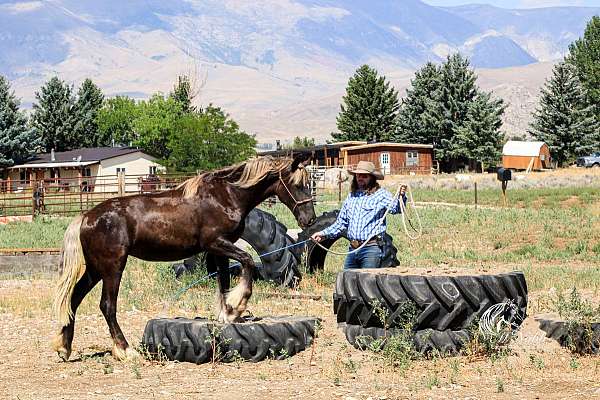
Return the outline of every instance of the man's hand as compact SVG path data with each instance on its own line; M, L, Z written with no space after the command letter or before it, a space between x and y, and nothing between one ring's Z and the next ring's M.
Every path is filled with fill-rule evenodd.
M322 232L315 232L311 237L312 240L318 243L319 241L320 243L323 239L324 238Z
M401 198L402 197L406 194L407 185L403 185L405 184L401 185L399 194L400 194Z

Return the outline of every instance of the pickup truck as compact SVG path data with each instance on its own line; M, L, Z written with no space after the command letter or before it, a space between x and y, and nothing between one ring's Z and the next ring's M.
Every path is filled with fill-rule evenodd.
M577 158L576 163L578 167L600 167L600 152L597 152L587 156Z

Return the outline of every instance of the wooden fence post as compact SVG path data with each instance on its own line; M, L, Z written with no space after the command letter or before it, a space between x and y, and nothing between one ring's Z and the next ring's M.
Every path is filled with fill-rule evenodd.
M477 183L475 180L474 185L474 195L475 205L475 209L477 209L478 203L478 196L477 187Z
M125 192L125 176L123 171L119 171L117 174L118 194L119 197L124 196Z

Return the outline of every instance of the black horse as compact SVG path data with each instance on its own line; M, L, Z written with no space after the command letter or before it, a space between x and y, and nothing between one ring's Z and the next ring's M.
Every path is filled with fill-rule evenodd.
M293 159L278 159L262 157L212 172L203 173L184 182L175 189L155 194L141 194L107 200L74 219L65 233L62 251L62 272L54 304L54 310L62 327L54 341L54 348L63 360L67 360L71 354L76 309L90 290L102 279L103 284L100 307L108 325L113 341L113 356L118 359L137 356L135 350L130 347L121 330L116 318L118 290L128 255L150 261L170 261L182 259L205 250L213 258L221 271L227 270L229 257L239 261L242 267L239 284L224 299L229 283L223 277L229 275L224 272L220 274L217 318L222 322L238 321L252 293L252 279L255 265L251 256L234 245L243 231L245 218L250 211L268 197L275 195L290 209L301 227L308 226L315 218L313 204L307 185L307 175L303 165L310 157L300 153Z

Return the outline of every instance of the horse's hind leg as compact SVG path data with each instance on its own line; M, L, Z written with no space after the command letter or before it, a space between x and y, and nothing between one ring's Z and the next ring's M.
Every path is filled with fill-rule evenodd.
M88 268L85 273L75 286L71 299L71 307L73 314L69 321L68 325L62 327L60 331L55 338L53 343L53 347L64 361L68 360L71 353L74 332L75 316L77 308L85 297L100 280L96 274L90 273L90 269Z
M117 298L123 271L128 257L126 255L115 262L112 267L116 269L111 273L105 273L102 279L103 281L102 294L100 304L100 308L108 325L111 336L113 340L113 345L112 354L115 359L120 360L135 358L140 357L136 350L130 347L117 321L116 315L117 309Z

